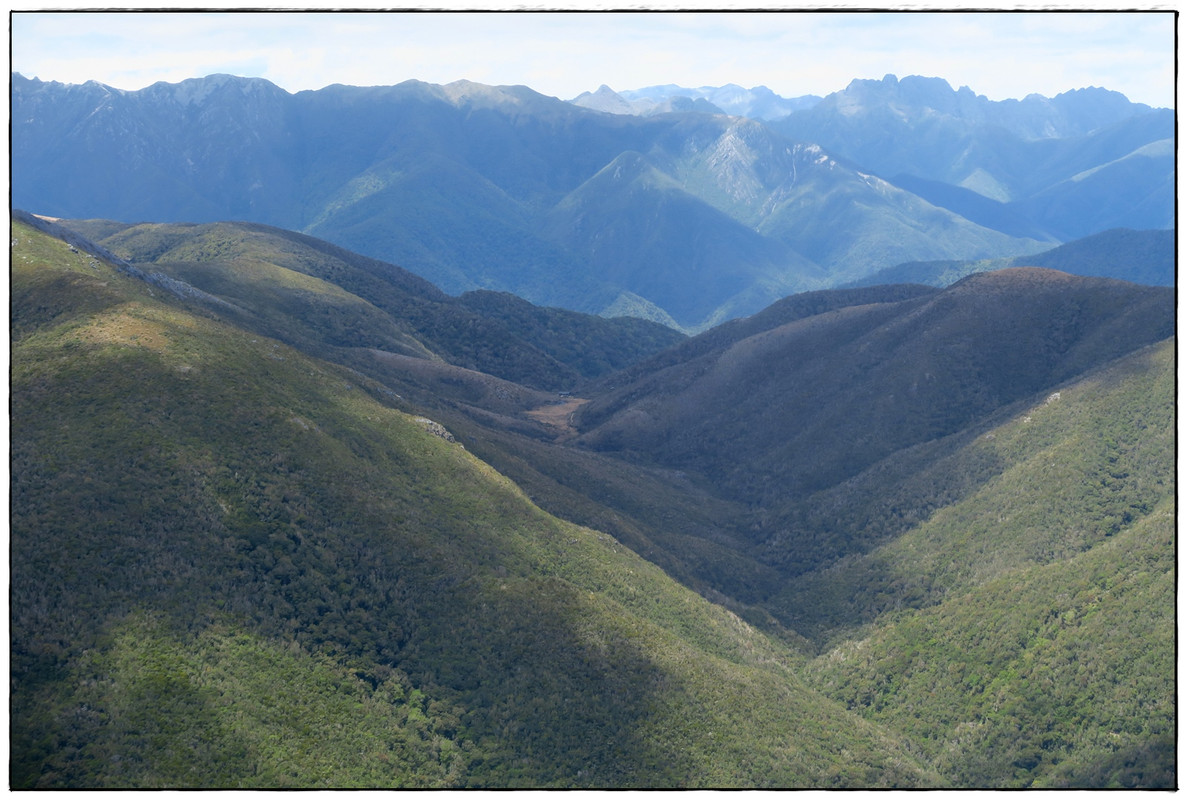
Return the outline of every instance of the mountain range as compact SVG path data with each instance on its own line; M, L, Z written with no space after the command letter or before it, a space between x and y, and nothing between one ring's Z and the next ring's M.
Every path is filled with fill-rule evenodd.
M690 337L654 322L587 315L484 289L453 296L397 265L262 222L55 219L14 211L11 235L11 784L14 788L681 787L1175 787L1175 290L1029 265L974 272L942 286L905 283L800 292ZM608 175L680 208L654 159L619 155ZM1143 275L1161 269L1162 244L1115 236L1111 243ZM343 96L421 93L424 113L453 114L432 87L344 91ZM758 123L682 117L673 126L738 125L739 141L773 142ZM453 86L502 108L512 91ZM189 85L215 94L245 88L230 80ZM1093 252L1070 246L1050 251L1066 265ZM407 137L430 121L387 119ZM556 201L550 225L578 224ZM524 111L521 135L529 139L540 116Z
M442 86L410 81L394 86L334 86L291 94L266 81L217 75L126 92L96 83L65 85L12 75L12 203L55 217L191 223L239 219L303 232L380 261L398 264L453 295L476 290L509 292L533 303L600 315L643 317L689 333L756 312L790 293L839 286L905 262L1002 258L1036 253L1110 228L1163 229L1173 227L1173 110L1152 109L1100 88L996 103L939 79L911 77L857 82L830 96L787 101L761 89L656 87L618 94L629 103L667 103L672 111L644 115L605 113L516 86L491 87L464 81Z
M887 76L880 81L858 80L812 107L770 124L788 137L813 141L942 207L963 210L971 198L986 206L970 217L983 225L1002 217L1011 230L1023 219L1062 242L1117 227L1142 229L1173 228L1174 111L1132 103L1119 93L1095 87L1069 91L1050 99L1034 94L1020 100L991 101L966 87L954 92L944 79ZM984 197L1000 204L991 214ZM956 189L973 191L974 199Z
M794 111L810 107L823 99L814 95L805 95L793 98L781 97L763 85L746 89L734 83L719 87L686 88L670 84L616 92L604 84L594 92L585 92L569 101L577 105L599 111L622 114L650 115L683 111L692 111L748 117L753 119L770 120L782 118Z

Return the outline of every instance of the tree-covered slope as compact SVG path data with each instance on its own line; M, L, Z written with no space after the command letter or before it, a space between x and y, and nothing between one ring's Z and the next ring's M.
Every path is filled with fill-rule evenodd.
M678 182L655 167L641 153L629 152L622 154L558 203L548 216L547 235L563 243L572 251L584 253L594 272L610 282L661 307L686 329L702 330L727 319L754 313L787 294L817 285L825 273L785 243L772 240L685 190Z
M1168 341L1133 354L991 425L891 493L885 469L848 488L851 496L892 495L894 508L855 508L846 523L922 513L922 520L879 548L791 582L776 604L798 628L834 642L813 664L816 685L852 708L909 736L938 771L962 786L1093 786L1170 788L1175 785L1175 520L1174 342ZM937 503L936 487L947 487L948 498Z
M368 348L433 358L539 388L566 389L579 381L620 369L685 338L668 327L632 318L607 319L558 309L538 307L507 297L497 301L492 293L472 293L456 299L399 267L357 255L318 239L268 226L239 223L192 225L143 224L113 228L106 221L65 221L66 225L130 261L173 276L234 304L243 314L230 317L237 323L303 347Z
M938 781L890 734L807 688L793 653L681 586L603 533L560 521L536 508L519 489L423 418L398 410L385 388L357 373L221 321L166 288L19 222L12 226L11 783L17 787L282 786L752 786L905 785Z
M787 561L799 561L802 542L833 526L847 528L854 542L867 541L866 552L852 552L823 570L789 580L778 606L794 611L792 623L805 634L868 621L899 604L931 604L946 593L1020 566L1064 559L1092 547L1145 516L1173 493L1174 404L1172 340L1120 360L1084 379L1004 410L999 416L949 439L933 442L873 467L846 484L803 502L797 523L768 542L773 551L787 551Z
M970 787L1084 788L1174 788L1177 784L1176 745L1174 510L1169 501L1099 546L1064 561L1012 571L968 592L951 595L935 607L877 624L866 636L838 646L816 660L816 685L852 708L909 736L955 785Z
M723 496L771 508L842 482L895 452L965 429L998 409L1140 347L1174 334L1173 291L1071 275L1050 270L1017 268L973 275L941 292L840 307L766 328L736 341L730 340L616 387L583 406L576 418L584 445L700 475L717 485ZM680 347L694 353L695 340Z
M1174 230L1148 230L1114 229L1073 241L1047 252L1012 259L1011 266L1030 265L1062 270L1082 275L1108 277L1122 277L1136 283L1158 286L1174 286L1176 282L1176 235Z
M557 439L570 436L564 418L581 399L558 397L557 392L633 363L684 336L666 327L631 318L605 319L557 309L539 308L506 293L472 292L455 299L392 266L361 257L306 236L257 225L234 224L114 226L104 221L67 221L72 230L104 236L103 241L129 258L155 260L139 263L146 274L184 282L206 313L356 370L383 383L387 396L447 424L471 450L513 477L543 506L567 519L611 533L693 589L731 586L731 596L747 599L770 592L771 572L737 552L738 541L720 534L735 511L697 487L579 450L554 446ZM96 248L76 236L79 248ZM21 214L34 225L47 222Z
M12 784L17 787L498 787L1173 786L1174 339L1171 290L1025 268L978 275L949 288L886 286L799 294L687 340L660 327L537 308L509 295L481 292L451 299L414 276L301 235L255 225L131 225L94 221L61 227L18 213L12 228L11 554ZM581 379L574 397L548 390L549 369ZM544 365L521 382L474 368Z

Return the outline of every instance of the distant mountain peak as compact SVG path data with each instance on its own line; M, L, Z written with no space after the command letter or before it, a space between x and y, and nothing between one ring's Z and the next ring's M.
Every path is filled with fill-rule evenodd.
M243 77L222 73L216 73L207 76L187 79L177 82L160 81L151 85L143 90L146 96L168 97L180 105L187 106L203 103L213 96L230 92L246 97L287 96L288 92L266 79L255 77Z
M550 103L555 102L554 98L547 97L524 85L489 85L463 79L434 88L454 106L469 106L489 108L504 107L522 107L534 105L540 102Z
M585 92L569 101L575 105L593 110L616 114L629 115L638 113L637 109L629 102L607 85L603 84L594 92Z
M705 86L689 88L673 84L656 85L633 90L603 93L604 85L596 92L587 92L570 101L580 106L623 114L647 115L677 111L691 111L707 113L720 113L766 120L783 118L794 111L810 107L820 101L819 97L812 95L790 98L782 97L765 86L758 86L748 89L736 83L729 83L719 87Z

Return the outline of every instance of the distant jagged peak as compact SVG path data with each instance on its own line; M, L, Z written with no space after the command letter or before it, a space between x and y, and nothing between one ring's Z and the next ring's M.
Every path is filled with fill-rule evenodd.
M843 91L835 93L828 98L841 109L851 112L868 104L892 104L901 108L930 109L948 111L969 103L987 103L989 99L977 95L966 85L957 92L945 78L910 75L899 79L895 74L887 74L881 80L869 79L854 79Z
M844 90L829 95L817 110L823 114L832 113L858 121L871 114L896 124L909 126L921 121L945 117L964 125L997 125L1027 139L1057 138L1085 134L1152 110L1149 106L1131 102L1121 93L1095 87L1070 90L1051 98L1033 92L1022 99L991 100L966 86L955 91L945 79L913 75L900 79L891 73L880 79L855 79Z
M975 99L979 105L996 106L1023 104L1064 106L1094 104L1107 104L1115 110L1132 108L1137 110L1149 108L1143 104L1133 103L1121 92L1093 86L1071 89L1051 97L1031 92L1021 99L1010 98L994 101L965 85L955 90L945 78L916 75L911 75L900 78L893 74L886 74L881 80L860 78L852 80L845 89L829 96L830 101L843 96L898 100L918 104L937 103L942 106L950 103L953 97Z
M264 78L252 77L244 77L223 73L216 73L202 77L184 79L178 82L159 81L142 90L148 96L168 97L181 105L191 105L203 102L214 95L234 90L244 97L274 95L288 95L286 91Z
M668 110L700 110L764 120L775 120L799 110L811 107L821 99L817 96L783 97L763 85L747 89L736 83L727 83L718 87L701 87L691 89L672 83L668 83L640 89L624 90L617 94L637 109L643 108L643 113L656 113ZM692 105L680 102L681 97L693 101ZM651 103L655 108L641 107L639 103Z
M1109 98L1114 101L1143 106L1148 108L1152 107L1142 103L1136 103L1128 98L1128 96L1121 92L1103 87L1089 86L1063 92L1056 96L1057 100L1074 96L1081 97L1086 97L1090 96L1096 99Z
M107 96L128 94L127 91L93 80L89 80L79 84L56 81L44 81L37 77L28 78L18 72L12 72L11 77L12 92L17 92L24 88L34 91L45 89L60 89L68 92L77 91L88 93L97 92Z

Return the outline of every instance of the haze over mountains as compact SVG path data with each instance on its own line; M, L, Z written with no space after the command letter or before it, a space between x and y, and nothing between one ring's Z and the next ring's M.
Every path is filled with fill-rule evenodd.
M474 289L509 291L530 301L592 313L642 316L691 331L756 311L791 292L836 286L907 261L1003 257L1044 251L1062 242L1112 228L1166 229L1173 223L1173 111L1151 109L1098 89L995 103L936 79L858 81L818 102L768 122L706 109L637 116L593 111L519 87L493 87L464 82L439 86L410 81L394 86L334 87L290 94L263 80L213 76L127 92L97 84L63 85L13 76L13 203L58 217L191 222L244 219L307 232L368 256L399 264L452 294ZM762 91L725 88L698 98L761 116Z
M806 95L794 98L782 98L763 85L747 89L732 83L721 87L701 87L694 89L668 84L618 92L603 84L596 92L585 92L569 101L590 109L614 113L648 115L684 111L700 111L710 113L723 113L763 120L779 119L796 110L809 108L821 100L820 96Z
M1173 788L1177 785L1175 635L1175 350L1173 116L1095 89L997 104L936 79L859 81L828 97L785 100L758 89L651 87L599 111L516 87L419 83L287 93L265 81L219 75L127 93L94 83L69 87L12 76L12 129L10 783L14 788Z

